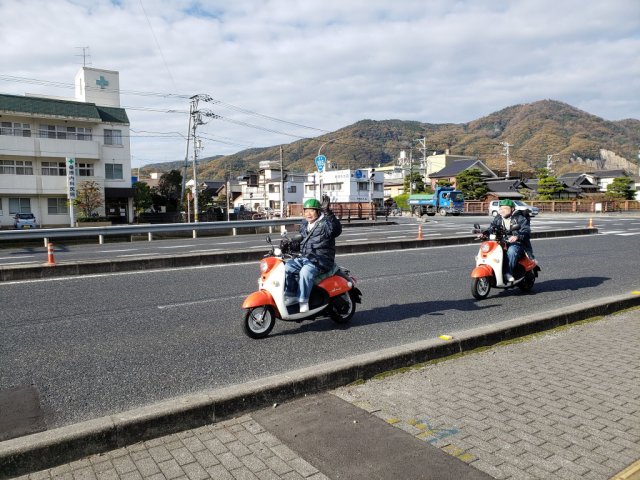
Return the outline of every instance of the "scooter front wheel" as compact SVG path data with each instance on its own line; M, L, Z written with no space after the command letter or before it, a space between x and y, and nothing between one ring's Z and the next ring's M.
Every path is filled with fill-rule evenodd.
M243 330L250 338L258 339L266 337L272 330L275 324L275 317L273 309L269 306L261 306L250 308L246 311L243 322Z
M491 287L490 282L488 277L480 277L478 278L474 278L472 282L471 288L471 292L473 296L477 299L483 299L487 297L490 291Z
M352 295L351 290L343 294L333 298L329 307L329 315L336 323L343 324L348 322L353 316L356 310L356 303Z

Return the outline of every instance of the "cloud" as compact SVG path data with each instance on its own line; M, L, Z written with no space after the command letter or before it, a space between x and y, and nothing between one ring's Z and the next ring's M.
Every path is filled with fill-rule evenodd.
M65 0L0 0L0 61L5 75L45 81L43 85L0 79L0 92L18 94L29 92L71 97L74 75L82 64L82 47L89 47L91 66L120 71L121 102L127 109L133 130L132 151L134 165L184 159L190 95L206 94L221 102L200 105L230 121L212 119L198 130L205 138L203 155L229 154L244 148L277 145L335 130L360 120L394 118L432 123L467 122L514 104L553 98L609 120L640 117L640 60L640 2L629 0L587 3L571 0L453 1L309 0L166 1L158 0L105 1ZM267 120L246 110L316 129ZM66 83L70 88L57 88L45 82ZM173 94L171 96L143 95L132 92Z

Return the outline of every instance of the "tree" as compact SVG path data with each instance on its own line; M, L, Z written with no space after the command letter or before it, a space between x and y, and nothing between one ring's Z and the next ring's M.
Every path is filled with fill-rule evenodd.
M412 172L410 176L405 176L404 181L404 191L407 192L411 191L415 193L425 192L426 190L424 179L419 172ZM410 190L410 182L415 186Z
M437 186L441 187L445 187L452 186L452 182L450 180L446 179L439 179L437 182Z
M551 200L556 198L557 194L563 191L564 187L558 180L555 176L549 175L548 170L546 169L541 169L539 172L538 190L539 199L544 200Z
M161 175L156 191L157 195L162 199L153 199L156 203L167 206L167 211L177 211L182 199L180 197L182 185L182 175L180 171L175 169Z
M607 187L607 191L606 196L613 199L628 200L632 200L636 193L632 190L631 185L632 180L628 177L616 177Z
M488 187L482 178L482 172L476 168L467 169L460 173L456 178L457 188L463 192L465 199L470 200L484 200L489 189Z
M153 202L152 191L148 184L144 182L136 182L132 185L135 190L134 197L134 204L136 215L138 215L147 209L152 206Z
M84 218L89 218L94 216L95 211L104 206L104 200L101 187L96 181L84 181L77 190L77 195L73 205L77 206Z

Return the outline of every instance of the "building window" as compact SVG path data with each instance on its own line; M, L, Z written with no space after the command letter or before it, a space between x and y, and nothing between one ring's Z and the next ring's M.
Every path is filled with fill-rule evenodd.
M3 200L0 196L0 216L4 215L3 214Z
M0 174L28 175L33 175L33 166L32 161L6 160L0 160Z
M40 125L39 130L39 135L41 138L58 139L81 140L92 140L92 134L90 128L59 125ZM30 131L28 135L24 136L30 136Z
M10 215L18 213L31 213L30 202L30 198L9 198L9 211Z
M0 135L8 135L30 137L31 135L31 128L30 124L17 123L9 122L1 122L0 127Z
M53 215L60 215L69 213L67 203L67 198L47 198L48 206L48 214Z
M121 130L117 130L105 129L104 132L104 145L122 145L122 134Z
M77 171L78 175L78 176L85 177L93 177L94 175L94 165L91 163L78 163Z
M287 192L290 193L297 193L297 186L293 185L293 186L288 187Z
M44 177L46 175L49 176L66 176L66 167L65 162L42 162L41 169L41 173Z
M360 192L365 191L369 191L369 183L367 182L358 182L357 185L357 191Z
M268 189L269 193L279 193L280 191L280 185L278 184L269 184Z
M305 186L305 194L315 194L316 189L316 185L314 184L308 184L306 185Z
M337 182L339 183L327 183L323 184L323 190L326 191L333 191L331 192L341 191L343 183L341 182Z
M88 141L92 140L92 132L91 128L79 127L77 127L77 139L79 140Z
M105 164L105 179L117 179L119 180L123 179L123 164Z

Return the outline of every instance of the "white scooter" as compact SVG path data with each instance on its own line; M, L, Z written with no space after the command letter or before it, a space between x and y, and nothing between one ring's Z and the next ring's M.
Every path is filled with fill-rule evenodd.
M476 257L476 266L471 273L472 280L471 293L477 299L482 299L487 297L492 287L505 289L517 286L524 291L530 291L533 287L541 267L526 255L518 261L518 265L514 274L515 280L511 282L505 280L503 274L503 264L506 260L506 251L509 245L507 239L514 231L508 231L503 227L482 231L479 225L475 223L473 233L480 234L483 241Z
M290 239L284 232L278 248L273 245L269 235L267 241L272 249L260 262L261 275L258 281L259 290L251 294L244 300L242 308L246 310L243 321L244 332L250 337L256 339L265 337L271 332L276 319L299 322L327 315L337 323L347 323L356 312L356 303L361 303L361 292L356 286L356 280L349 271L336 265L331 271L316 278L309 300L309 312L299 313L299 304L285 306L285 264L287 260L298 255L297 250L299 246L300 235Z

